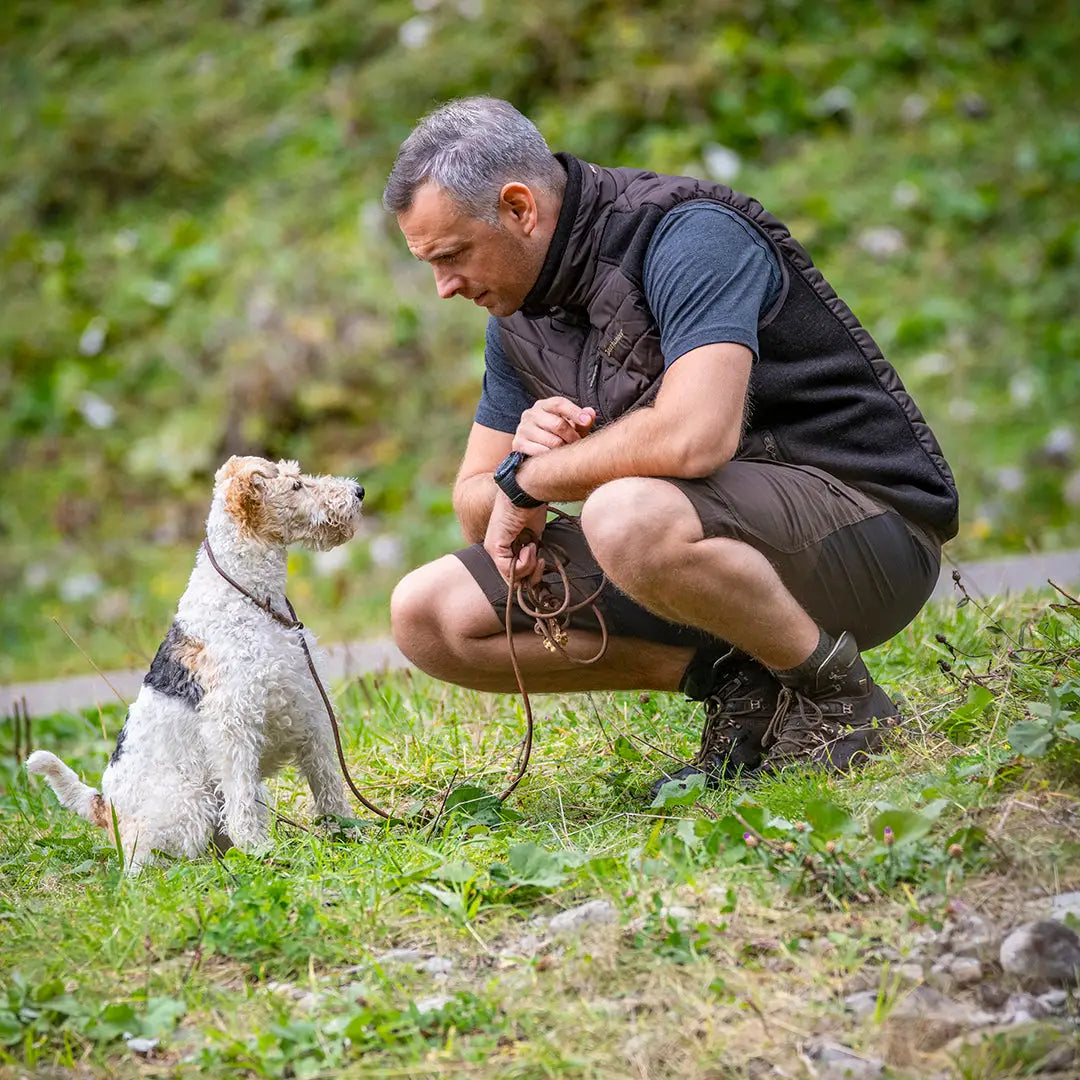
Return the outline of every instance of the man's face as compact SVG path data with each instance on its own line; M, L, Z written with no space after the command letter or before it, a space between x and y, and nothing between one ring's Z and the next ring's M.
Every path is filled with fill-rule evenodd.
M494 226L463 213L441 189L429 183L418 189L409 208L397 217L411 253L432 266L439 296L445 300L458 294L487 309L494 316L504 317L518 310L538 277L550 241L537 227L537 210L530 191L522 185L507 185L500 203L498 224Z

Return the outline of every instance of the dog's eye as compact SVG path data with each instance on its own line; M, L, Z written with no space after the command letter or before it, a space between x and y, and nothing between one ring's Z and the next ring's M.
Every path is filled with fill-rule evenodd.
M301 490L304 486L303 481L297 480L293 485L293 490L296 491Z

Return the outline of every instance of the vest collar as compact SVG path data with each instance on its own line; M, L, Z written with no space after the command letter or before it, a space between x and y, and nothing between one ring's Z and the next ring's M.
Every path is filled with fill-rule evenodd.
M524 300L521 310L527 316L534 317L546 314L552 309L583 305L589 282L583 273L590 264L589 245L570 242L575 236L579 238L590 225L595 214L598 191L596 183L588 173L596 168L570 154L560 152L555 155L567 172L567 180L558 219L546 257L536 282Z

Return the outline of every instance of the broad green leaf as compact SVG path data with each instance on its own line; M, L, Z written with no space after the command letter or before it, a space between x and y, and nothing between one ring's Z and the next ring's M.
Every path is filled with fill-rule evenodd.
M643 759L642 754L638 751L629 738L623 735L619 735L614 742L614 750L617 756L623 760L630 762L639 762Z
M0 1011L0 1045L13 1045L21 1041L23 1029L22 1025L12 1013L5 1011Z
M675 779L667 781L660 789L650 805L650 809L667 809L678 806L692 805L699 798L705 787L705 775L700 773L695 773L685 779Z
M508 854L506 867L501 867L497 880L505 884L531 886L539 888L552 888L564 883L568 876L563 869L563 861L560 855L548 852L534 843L526 843L513 846ZM492 877L496 877L496 867L492 866Z
M926 835L933 826L933 820L915 811L893 809L882 812L870 822L870 834L879 841L883 840L885 827L891 828L895 843L909 843Z
M1053 742L1054 737L1053 732L1048 729L1046 724L1033 721L1021 721L1011 726L1006 735L1007 742L1018 753L1033 759L1044 757Z
M151 997L147 1003L145 1015L143 1019L143 1033L147 1035L156 1036L167 1034L172 1031L179 1019L185 1015L187 1010L186 1005L182 1000L170 997Z
M831 839L858 831L858 824L843 808L828 800L821 799L809 802L805 807L804 815L814 832L822 839Z

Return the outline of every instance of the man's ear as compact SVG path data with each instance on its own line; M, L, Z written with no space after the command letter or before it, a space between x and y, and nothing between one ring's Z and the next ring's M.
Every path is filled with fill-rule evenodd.
M504 184L500 192L499 215L510 227L526 235L531 234L540 219L535 195L527 185L516 181Z

